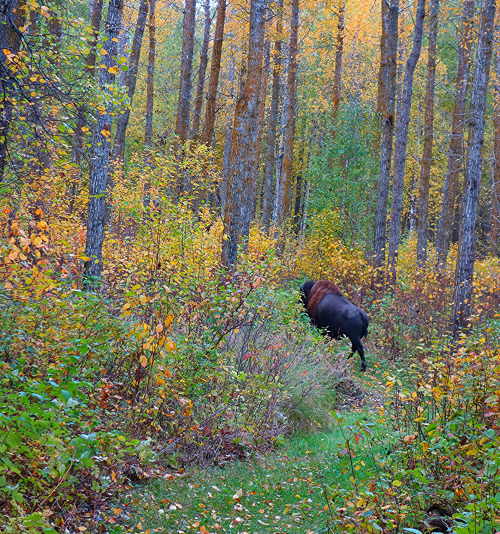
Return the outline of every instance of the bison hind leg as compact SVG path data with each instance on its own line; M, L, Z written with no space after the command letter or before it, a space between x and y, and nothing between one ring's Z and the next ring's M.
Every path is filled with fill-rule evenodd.
M367 366L364 354L364 348L362 344L360 339L355 338L350 341L352 341L352 345L351 352L349 356L350 359L354 354L356 351L360 355L361 363L363 372L366 371Z

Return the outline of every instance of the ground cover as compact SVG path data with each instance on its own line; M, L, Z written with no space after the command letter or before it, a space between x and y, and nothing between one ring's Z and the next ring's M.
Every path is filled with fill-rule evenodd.
M353 475L341 453L345 449L346 437L352 438L354 432L367 423L375 425L376 415L355 410L345 414L343 422L325 431L294 436L275 451L253 457L247 461L205 469L189 468L179 477L170 477L136 489L132 494L133 524L132 532L236 532L240 533L311 532L324 532L330 513L327 495L340 488L351 488ZM369 439L361 439L357 444L352 439L355 455L353 461L354 475L359 482L372 476L378 459L386 452L380 441L373 447ZM380 426L374 431L380 433L385 429Z
M386 457L388 449L388 428L381 416L380 381L387 369L387 364L379 365L370 358L372 366L368 373L349 383L355 391L348 403L331 413L328 428L299 433L288 437L275 449L264 454L252 455L245 461L203 468L191 466L180 473L134 488L124 501L131 510L129 526L131 532L169 533L198 532L277 533L328 532L335 521L332 506L341 507L343 499L357 486L371 479L381 467L380 462ZM358 362L352 364L357 368Z

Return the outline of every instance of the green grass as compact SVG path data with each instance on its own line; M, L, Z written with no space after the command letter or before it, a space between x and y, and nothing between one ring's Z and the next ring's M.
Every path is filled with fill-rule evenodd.
M191 532L274 533L324 532L327 521L325 490L331 495L338 488L352 488L354 479L359 483L370 477L376 467L378 455L386 453L376 436L384 436L387 428L377 427L378 418L375 413L350 412L343 415L344 420L331 430L320 433L294 436L276 451L263 455L256 455L248 461L228 464L224 466L201 469L190 468L179 478L155 481L142 488L136 488L132 496L132 532L185 533ZM365 424L371 424L371 437L365 436L357 444L353 436ZM350 464L349 455L343 451L347 437L355 454Z

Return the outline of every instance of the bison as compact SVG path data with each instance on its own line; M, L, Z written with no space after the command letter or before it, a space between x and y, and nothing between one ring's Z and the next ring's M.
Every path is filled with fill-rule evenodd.
M352 346L350 357L357 351L361 357L362 371L366 371L366 363L364 355L364 349L360 339L367 336L369 320L365 312L347 300L336 284L327 280L320 280L316 282L306 281L300 286L302 301L313 324L324 331L333 339L337 339L342 336L346 336L350 339Z

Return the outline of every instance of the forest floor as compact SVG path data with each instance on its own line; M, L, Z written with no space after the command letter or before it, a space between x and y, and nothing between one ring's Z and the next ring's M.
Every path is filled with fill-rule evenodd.
M130 518L129 533L205 533L228 532L239 534L309 533L336 532L327 528L332 500L337 488L351 488L370 478L376 468L377 457L387 454L387 447L379 437L388 435L388 427L379 414L382 401L380 381L388 366L373 367L363 376L358 369L358 359L353 359L353 370L355 394L337 408L336 413L343 418L338 423L332 416L332 425L317 431L297 433L286 439L281 446L267 453L252 455L247 461L233 462L209 468L188 467L181 473L134 487L122 501ZM353 434L362 425L370 425L371 439L352 440ZM344 452L347 438L353 451L352 464Z

